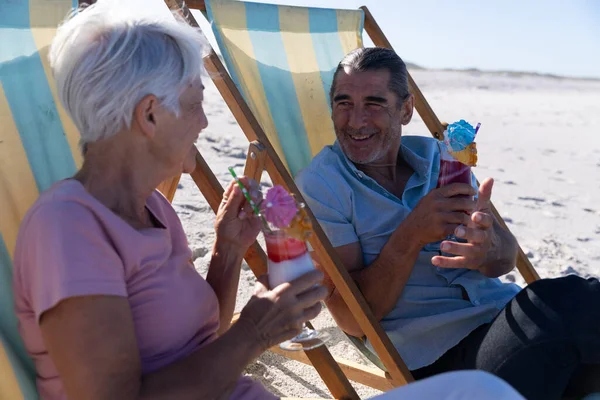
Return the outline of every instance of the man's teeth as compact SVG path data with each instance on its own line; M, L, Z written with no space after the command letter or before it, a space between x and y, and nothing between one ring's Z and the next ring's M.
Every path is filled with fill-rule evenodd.
M373 135L351 135L351 138L355 140L362 141L360 140L365 140L371 137Z

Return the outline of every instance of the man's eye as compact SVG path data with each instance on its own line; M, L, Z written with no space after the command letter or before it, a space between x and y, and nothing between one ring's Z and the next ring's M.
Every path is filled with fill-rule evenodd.
M379 109L383 107L381 104L375 103L368 103L367 106L371 109Z

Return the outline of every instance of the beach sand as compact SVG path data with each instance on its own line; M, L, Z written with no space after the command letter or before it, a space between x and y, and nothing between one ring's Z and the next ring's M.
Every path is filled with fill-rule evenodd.
M474 171L479 180L492 176L495 180L492 199L511 230L542 277L557 277L572 274L600 277L600 112L600 81L566 79L520 74L419 70L411 73L441 121L453 122L462 119L482 125L477 137L479 162ZM243 170L248 142L217 90L207 77L205 108L209 121L209 127L201 133L197 146L224 187L231 179L226 167L233 165L240 174ZM275 394L287 397L332 397L314 368L271 353L266 353L246 368L247 374L260 381ZM183 175L173 203L186 231L190 246L196 257L195 266L201 274L206 274L214 237L214 214L189 176ZM325 307L313 325L332 334L333 338L327 346L334 355L369 365L368 361L359 353L336 326ZM242 267L236 311L240 311L253 293L255 278L245 263ZM404 135L430 135L416 111L413 120L404 130ZM362 399L377 395L377 390L353 383ZM524 285L523 277L515 270L501 279ZM263 182L268 185L269 181L264 173Z

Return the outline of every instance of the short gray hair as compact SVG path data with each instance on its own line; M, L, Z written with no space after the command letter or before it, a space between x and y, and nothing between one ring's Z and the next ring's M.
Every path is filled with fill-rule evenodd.
M205 39L200 30L189 25L175 13L149 14L140 8L136 10L118 5L124 1L100 0L93 4L74 11L59 27L49 52L49 59L60 100L81 134L80 145L84 153L87 144L110 137L125 127L130 128L135 107L143 97L151 94L155 95L168 110L177 116L180 111L179 95L191 84L201 79L204 70L202 60Z
M336 79L340 71L344 70L348 67L351 71L360 72L378 70L388 70L390 73L389 89L396 94L400 102L398 106L409 97L408 73L406 65L404 62L393 50L379 47L372 47L370 48L359 48L352 51L345 56L338 65L334 75L330 91L330 98L332 102L335 89Z

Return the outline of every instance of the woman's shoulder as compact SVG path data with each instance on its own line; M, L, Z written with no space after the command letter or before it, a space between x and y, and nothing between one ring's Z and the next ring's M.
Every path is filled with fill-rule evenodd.
M28 210L21 225L22 229L33 221L47 223L55 222L64 224L69 219L79 220L83 215L87 214L94 215L93 209L97 208L97 204L94 204L95 199L85 191L79 182L72 179L66 179L58 182L42 193L34 203Z

